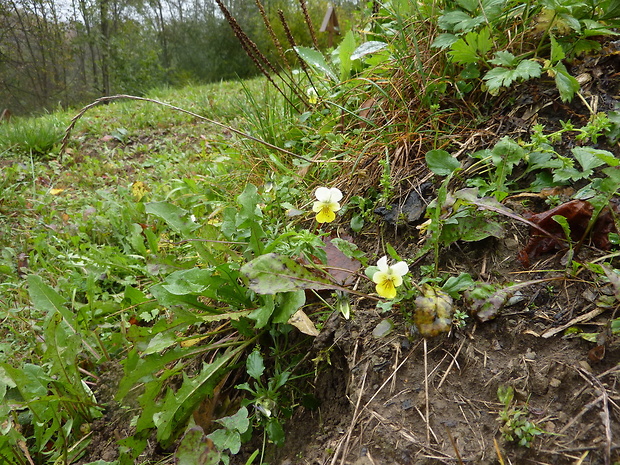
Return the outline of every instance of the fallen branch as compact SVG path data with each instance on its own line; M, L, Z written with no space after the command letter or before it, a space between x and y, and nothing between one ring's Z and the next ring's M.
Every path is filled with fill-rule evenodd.
M60 147L59 156L59 161L62 161L62 157L66 150L71 132L79 119L90 109L102 103L106 103L114 100L125 99L135 100L149 102L164 106L189 115L201 120L228 130L236 134L259 143L277 151L305 161L309 163L317 163L317 162L279 147L232 127L173 105L153 99L128 95L113 95L99 98L90 104L82 108L78 114L72 119L70 124L67 128Z

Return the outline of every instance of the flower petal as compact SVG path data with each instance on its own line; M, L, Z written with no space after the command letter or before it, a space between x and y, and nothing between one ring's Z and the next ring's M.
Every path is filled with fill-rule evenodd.
M403 261L401 261L391 266L392 271L394 275L399 276L403 276L408 273L409 269L407 264Z
M372 279L374 283L378 284L383 282L387 280L389 280L389 276L386 272L382 271L378 271L373 274L373 275Z
M324 203L325 202L318 201L316 203L315 201L312 208L313 210L313 212L318 213L323 209Z
M341 191L337 188L331 188L330 191L330 197L332 202L339 202L343 197L343 195Z
M382 297L390 299L394 298L396 295L396 290L391 280L386 280L376 285L376 290L378 294Z
M322 223L328 223L334 221L335 217L335 212L328 208L322 208L318 213L317 211L316 220L317 222Z
M385 273L388 273L389 269L389 267L387 263L387 256L384 256L380 258L377 263L377 266L379 270Z
M319 187L315 192L315 196L319 202L330 202L331 200L331 191L329 188L325 187Z

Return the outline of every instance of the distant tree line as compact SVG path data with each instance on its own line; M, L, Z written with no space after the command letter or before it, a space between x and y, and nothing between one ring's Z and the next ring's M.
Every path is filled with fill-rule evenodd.
M259 72L241 47L215 0L1 0L0 5L0 110L8 108L15 114L28 114L66 106L78 105L101 96L122 93L141 95L152 88L164 85L181 85L191 82L207 82L238 77L246 78ZM260 1L267 18L285 49L290 49L280 17L285 17L297 44L312 46L312 40L298 0L221 0L247 35L276 66L282 66L281 59L267 30L255 1ZM307 9L317 32L328 6L328 0L309 0ZM331 1L342 16L349 17L357 5L357 0ZM320 48L327 45L327 36L318 34Z

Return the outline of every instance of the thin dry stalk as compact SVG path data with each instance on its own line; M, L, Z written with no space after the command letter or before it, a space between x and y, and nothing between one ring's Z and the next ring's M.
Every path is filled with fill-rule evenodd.
M296 43L284 14L284 12L280 9L278 12L278 16L282 25L284 29L285 34L290 45L293 50L295 51ZM299 63L302 70L308 79L312 87L316 90L316 87L313 82L308 69L307 65L303 59L297 53Z
M215 0L219 7L247 55L255 64L261 72L275 88L284 98L290 106L300 113L301 112L292 102L289 98L273 79L266 67L270 69L274 74L278 74L277 70L249 37L242 29L236 20L222 2L221 0ZM298 93L293 89L296 94Z
M299 0L300 5L302 9L305 21L311 36L314 45L317 50L319 49L318 41L317 40L313 25L308 12L307 5L305 0Z
M424 347L424 361L425 383L425 419L427 430L427 443L430 444L430 411L429 402L428 379L429 379L428 372L428 358L427 341L425 337L423 345Z
M255 0L255 3L260 13L266 28L276 49L284 64L286 68L290 71L291 67L285 54L282 46L274 31L272 26L267 16L264 8L260 0Z
M465 338L464 338L459 346L456 353L453 357L451 362L445 372L436 388L438 390L439 390L446 379L452 368L452 367L456 362L456 360L466 340Z
M362 383L359 391L353 416L349 427L347 431L346 439L344 442L344 446L342 454L342 458L340 464L344 465L348 451L349 444L352 434L354 428L358 418L360 411L360 406L363 395L366 380L369 364L367 363L364 370L364 374L362 379ZM338 454L338 450L337 450L332 460L331 464L334 465L337 459Z

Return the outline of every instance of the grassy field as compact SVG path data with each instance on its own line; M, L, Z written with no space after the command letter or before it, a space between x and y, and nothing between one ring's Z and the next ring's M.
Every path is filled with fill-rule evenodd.
M291 453L325 462L358 455L347 447L352 436L364 447L366 409L390 380L402 392L425 394L416 417L389 411L392 393L373 408L377 431L396 427L416 449L382 446L372 450L387 463L399 463L396 453L463 464L460 451L473 461L556 457L573 464L577 451L611 464L618 412L612 377L617 374L620 284L618 265L619 115L610 97L616 90L608 80L596 87L574 76L607 74L608 44L617 17L604 14L604 1L587 14L575 6L554 10L544 2L509 5L462 2L456 11L431 3L394 2L381 7L358 32L346 33L334 55L297 47L306 68L272 84L265 79L153 91L144 98L107 98L91 106L0 124L0 459L11 464L274 463L291 439L313 448ZM441 390L446 378L454 391L486 406L469 415L496 426L473 437ZM305 413L325 433L324 419L337 412L342 423L324 443L307 439ZM563 344L562 359L544 366L556 384L538 390L530 362L552 359L558 351L552 336ZM586 358L592 366L572 368L577 375L561 377L557 365L570 366L569 356ZM597 422L583 414L595 399L608 399ZM400 350L423 358L406 371ZM467 367L481 365L480 371L454 379L447 375ZM445 361L444 351L453 358L441 379L430 377ZM570 400L559 405L552 388L561 385ZM597 432L594 438L570 437L572 428ZM452 425L450 440L435 432L445 424ZM365 392L366 374L373 378L374 393ZM509 364L522 358L524 375ZM369 360L361 379L359 360ZM425 380L415 387L407 385L408 379ZM386 445L394 434L382 433Z

